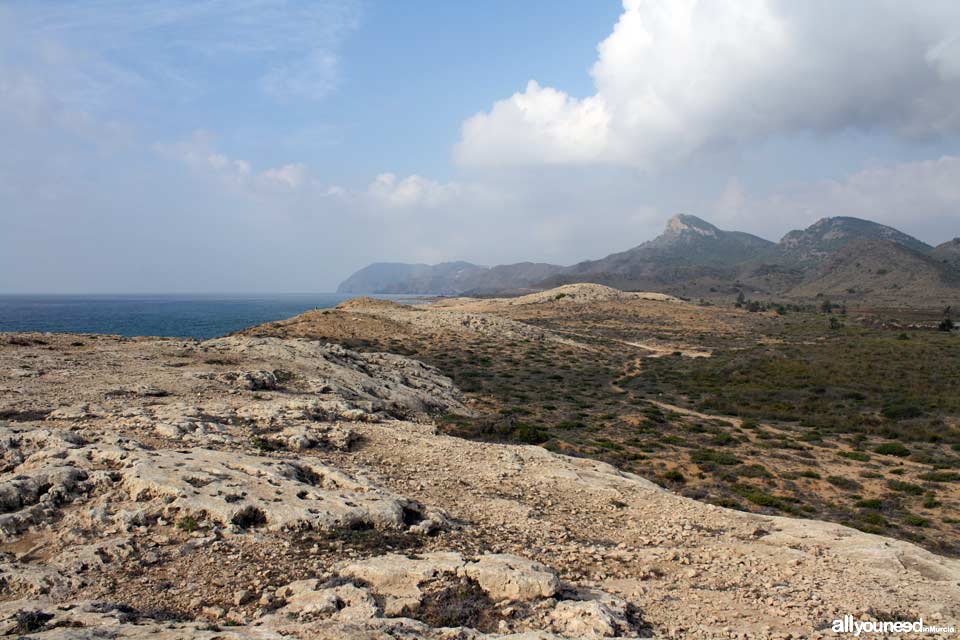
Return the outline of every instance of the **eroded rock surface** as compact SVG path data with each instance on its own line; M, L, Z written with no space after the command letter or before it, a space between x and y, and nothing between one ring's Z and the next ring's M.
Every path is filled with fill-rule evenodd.
M0 346L0 403L11 420L0 426L0 634L51 639L146 638L444 640L667 637L676 638L748 638L831 637L826 624L839 616L899 612L944 625L960 619L960 564L911 545L827 523L750 515L697 503L602 463L556 455L540 448L472 442L436 434L430 413L465 410L459 392L433 369L399 356L358 353L305 340L232 337L206 342L85 336L45 336Z

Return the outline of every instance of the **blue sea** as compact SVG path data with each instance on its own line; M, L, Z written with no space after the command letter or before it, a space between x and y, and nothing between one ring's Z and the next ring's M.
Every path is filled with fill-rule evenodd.
M208 339L267 322L285 319L312 309L329 308L356 295L318 293L314 294L224 295L0 295L0 332L16 332L21 331L116 334L127 336L158 336ZM403 301L403 296L380 296Z

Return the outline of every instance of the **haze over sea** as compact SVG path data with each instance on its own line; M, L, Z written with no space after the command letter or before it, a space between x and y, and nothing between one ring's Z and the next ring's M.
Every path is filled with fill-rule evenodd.
M49 332L117 334L125 336L158 336L206 339L230 333L247 327L291 317L311 309L328 308L354 296L344 294L317 293L313 294L223 294L82 295L0 295L0 332L28 331ZM398 296L382 296L401 300Z

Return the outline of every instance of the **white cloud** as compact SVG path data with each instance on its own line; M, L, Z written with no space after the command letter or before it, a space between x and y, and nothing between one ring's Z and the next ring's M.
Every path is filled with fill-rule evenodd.
M542 87L535 81L530 81L525 91L495 104L489 113L477 114L463 124L463 140L457 150L458 159L470 164L531 163L541 162L559 164L602 160L607 149L610 130L610 118L602 95L579 101L555 89ZM503 158L505 152L512 154L508 159Z
M0 37L7 31L15 36L0 44L0 52L7 50L39 76L46 77L64 102L77 104L88 110L116 102L118 96L159 100L171 96L182 102L207 94L256 88L273 99L321 99L335 89L338 81L338 50L344 38L359 24L358 0L313 0L304 3L291 0L166 0L162 3L121 0L87 0L82 3L37 3L16 1L0 9ZM237 78L236 69L241 68L250 78Z
M264 92L274 98L281 100L304 97L318 100L333 92L339 80L338 59L330 53L320 51L307 57L307 62L301 61L271 69L261 78L260 85Z
M407 208L417 206L432 208L451 204L464 195L468 188L455 182L443 183L428 179L415 174L401 179L391 173L384 173L377 176L368 187L365 195L376 205L394 208Z
M592 70L597 94L581 99L531 81L524 90L465 121L455 157L466 165L503 165L527 163L608 163L647 167L681 159L704 147L751 141L773 134L806 130L830 132L853 128L888 131L903 136L936 136L960 130L960 3L939 0L917 3L883 0L815 1L800 3L789 0L624 0L624 11L610 36L598 46L599 57Z
M207 131L196 131L189 138L172 143L156 143L153 148L159 154L183 163L193 170L203 174L215 175L225 183L237 187L244 187L252 182L256 178L253 174L250 163L244 160L233 159L215 149L213 145L213 136Z
M268 169L262 172L259 177L262 182L268 185L275 185L290 189L295 189L301 186L305 181L307 174L307 166L301 163L293 163L276 168Z
M768 194L750 194L735 180L731 181L712 208L714 222L726 228L746 229L775 238L789 229L804 227L825 216L851 216L864 218L892 226L936 244L949 239L947 234L960 235L960 156L944 156L938 159L902 163L865 169L836 180L828 180L782 188Z
M291 163L255 171L248 160L232 158L215 148L213 135L205 131L197 131L187 138L173 143L156 143L153 148L157 153L185 164L197 173L215 178L225 185L251 196L274 196L284 192L301 194L320 199L334 199L366 215L380 215L390 210L404 210L422 213L446 206L456 207L468 200L476 205L497 203L497 196L495 190L474 183L442 182L415 175L401 177L389 172L377 175L364 189L352 189L326 183L320 177L312 175L311 169L303 163Z

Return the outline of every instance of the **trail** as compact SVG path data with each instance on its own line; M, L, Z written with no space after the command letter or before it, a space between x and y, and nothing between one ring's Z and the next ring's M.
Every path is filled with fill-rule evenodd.
M661 357L678 353L683 357L698 358L706 358L712 356L712 352L693 348L688 348L682 345L662 345L633 342L605 336L592 335L556 329L549 329L551 332L592 340L606 341L642 349L655 354L649 357Z
M738 428L742 426L743 420L739 418L704 413L670 404L654 400L646 400L648 403L669 411L680 414L705 420L717 420L726 422Z

